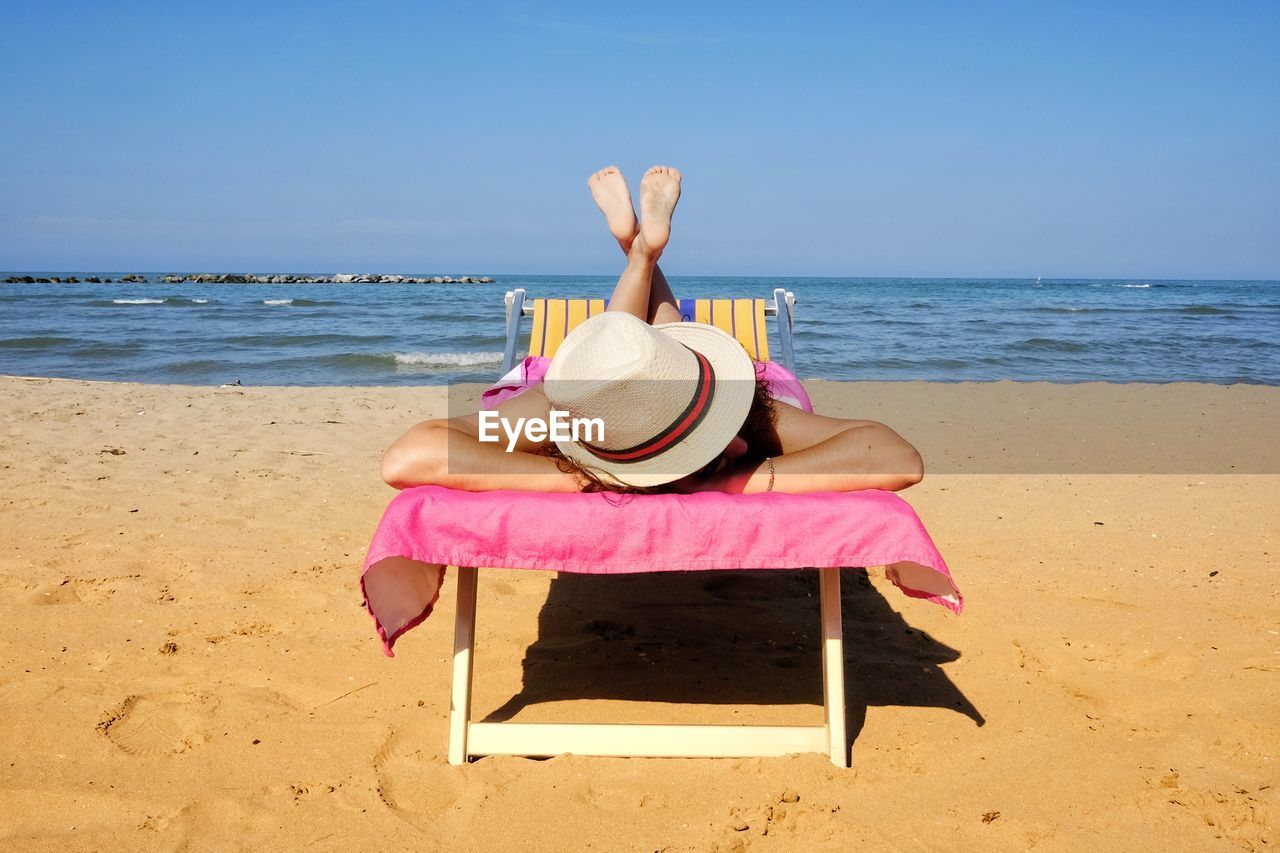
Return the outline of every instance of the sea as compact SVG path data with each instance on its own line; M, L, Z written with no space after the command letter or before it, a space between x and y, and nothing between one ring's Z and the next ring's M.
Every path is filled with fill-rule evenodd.
M0 284L0 374L194 385L398 386L491 381L501 373L505 291L523 287L530 297L608 297L616 279L604 276L495 275L493 284L168 284L161 273L147 274L145 282L117 283L123 272L14 272L6 275L116 278L113 284ZM671 287L681 297L771 296L779 286L795 293L795 362L800 377L846 380L1184 382L1280 385L1280 281L1246 281L923 278L675 277ZM774 328L770 349L780 352Z

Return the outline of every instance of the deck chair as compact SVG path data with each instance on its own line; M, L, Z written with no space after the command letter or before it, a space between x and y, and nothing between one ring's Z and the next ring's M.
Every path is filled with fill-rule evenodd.
M682 321L714 325L738 339L752 358L758 361L770 361L766 317L776 317L782 364L790 373L795 374L793 336L794 294L781 288L776 288L771 301L759 298L679 299ZM506 333L502 371L509 371L515 367L523 317L532 316L528 355L551 357L569 332L586 319L606 310L607 301L603 299L565 299L527 298L524 288L506 292Z
M477 598L477 568L458 566L449 755L450 764L462 764L472 757L498 754L543 757L566 753L601 756L656 757L769 757L801 752L826 753L835 766L848 768L839 567L819 567L824 720L820 726L622 724L568 724L471 721L471 706ZM715 325L733 335L756 360L768 360L770 351L765 317L775 317L783 365L794 374L793 324L795 295L779 287L771 299L680 299L682 319ZM515 367L523 317L532 316L529 354L550 357L570 330L590 316L605 310L604 299L528 299L523 288L506 293L506 337L504 371Z

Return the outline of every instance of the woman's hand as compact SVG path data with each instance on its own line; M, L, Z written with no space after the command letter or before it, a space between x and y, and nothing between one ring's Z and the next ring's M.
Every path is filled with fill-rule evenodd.
M767 464L759 461L753 462L735 462L722 465L721 469L707 477L700 477L696 474L688 476L672 484L673 491L683 494L714 491L732 494L742 494L766 490L768 479ZM764 470L763 481L759 477L759 473Z

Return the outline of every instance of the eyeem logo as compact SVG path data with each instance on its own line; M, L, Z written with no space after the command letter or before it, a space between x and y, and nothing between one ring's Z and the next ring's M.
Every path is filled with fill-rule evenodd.
M547 440L598 443L604 441L604 424L601 418L582 418L570 417L567 411L550 409L548 419L536 418L517 418L514 423L499 415L496 411L486 410L479 412L479 441L489 443L500 443L503 434L507 440L506 452L513 452L522 433L530 442L539 443Z

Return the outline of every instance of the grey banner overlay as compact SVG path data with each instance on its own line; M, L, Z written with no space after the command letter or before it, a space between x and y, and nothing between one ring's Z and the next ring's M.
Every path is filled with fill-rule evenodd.
M808 379L803 383L818 414L830 417L875 421L889 426L917 448L924 459L926 474L1235 475L1280 473L1280 387L1248 385L1006 382L976 383L904 382L847 382ZM448 387L448 417L475 416L485 385L459 383ZM680 383L666 383L669 388L644 392L687 396L689 390ZM799 473L837 474L826 459L820 470ZM458 473L451 452L450 472Z

